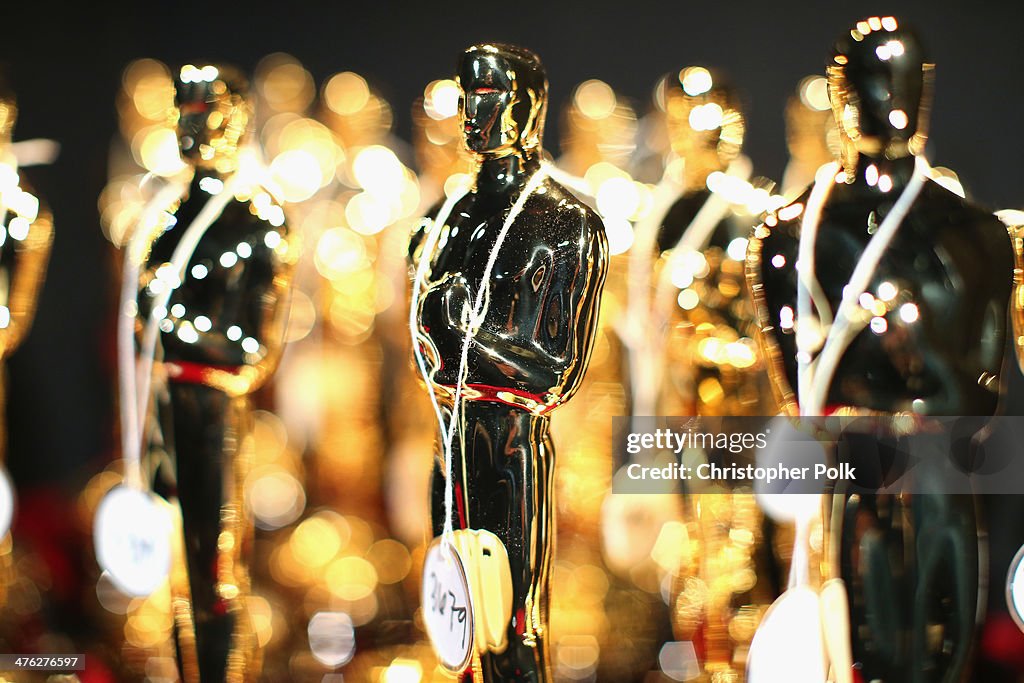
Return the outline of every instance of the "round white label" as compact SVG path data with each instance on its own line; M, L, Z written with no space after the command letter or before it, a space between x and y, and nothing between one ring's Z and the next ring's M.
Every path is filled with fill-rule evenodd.
M168 575L171 562L171 520L167 511L148 493L123 486L117 486L106 495L98 507L94 524L94 540L98 563L109 575L113 583L126 594L139 597L147 596L160 586Z
M425 626L434 650L443 666L453 672L463 672L469 664L474 645L474 615L467 576L461 558L453 547L443 548L440 539L435 539L427 552L424 563L421 600Z
M747 662L747 682L752 683L773 683L784 680L793 683L823 683L826 679L827 668L820 616L819 595L807 586L797 586L786 591L769 607L756 631L750 646Z
M1020 629L1024 632L1024 548L1022 546L1011 563L1007 579L1007 587L1006 596L1010 614Z
M14 503L14 492L12 484L4 468L0 465L0 540L4 537L10 529L13 517Z

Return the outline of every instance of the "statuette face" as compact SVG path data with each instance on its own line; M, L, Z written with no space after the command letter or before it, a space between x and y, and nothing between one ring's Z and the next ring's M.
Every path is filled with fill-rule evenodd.
M472 152L485 155L502 156L518 151L534 150L540 146L547 105L547 81L540 61L533 53L514 46L487 44L473 47L466 51L458 70L457 81L462 91L459 111L466 147Z
M828 89L836 122L845 142L844 166L849 173L856 162L856 152L874 155L882 153L891 158L922 153L926 141L934 66L928 61L917 35L900 25L894 17L874 18L859 23L836 42L831 60L827 66Z
M175 80L175 96L179 142L183 157L198 168L211 168L223 173L237 170L237 157L241 139L245 135L251 114L251 106L247 97L248 83L245 77L232 66L206 64L202 66L184 65Z
M672 148L676 155L686 160L685 176L692 179L716 171L724 171L741 152L745 131L745 121L736 92L721 73L702 66L691 66L680 70L676 79L668 78L664 84L665 92L666 123ZM694 189L699 183L689 181L688 185Z

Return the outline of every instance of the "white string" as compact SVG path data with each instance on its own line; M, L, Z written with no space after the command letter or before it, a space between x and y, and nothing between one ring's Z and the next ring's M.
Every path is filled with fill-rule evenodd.
M795 535L788 578L787 589L792 589L798 586L810 586L810 575L809 571L810 557L810 535L812 520L801 513L795 520Z
M140 406L141 397L137 386L138 382L134 332L137 309L138 285L150 235L148 228L156 223L159 213L181 198L187 189L187 185L173 180L161 188L157 193L143 208L137 226L125 248L117 327L117 348L122 450L125 484L140 490L144 488L144 479L141 469L141 447L143 426L147 405Z
M711 194L683 233L673 249L674 254L678 249L689 250L704 250L711 238L715 229L728 213L731 205L730 201L720 193L711 192ZM753 170L752 163L748 157L740 155L730 163L725 172L726 176L744 181L748 181Z
M60 143L51 139L32 139L11 143L11 150L17 162L17 166L24 167L50 165L54 163L58 157L61 149Z
M568 188L578 195L581 194L589 198L596 199L596 194L592 184L584 178L574 175L560 168L556 164L545 162L544 166L547 170L549 176L556 182Z
M731 204L725 197L712 191L697 213L683 232L671 250L672 257L662 269L656 289L653 307L656 314L656 330L661 330L671 306L671 296L673 288L671 280L673 260L690 251L699 251L705 249L716 228L730 212ZM740 155L728 167L726 175L746 181L752 172L752 165L749 159Z
M809 389L811 377L810 350L800 347L806 344L806 331L800 327L801 321L811 321L811 303L813 299L819 314L819 321L823 329L831 324L831 308L815 276L814 266L813 240L803 240L808 215L819 216L834 182L840 166L834 161L821 166L815 174L815 181L805 208L805 221L801 231L801 239L798 246L797 273L797 316L796 327L798 350L798 397L803 397ZM788 581L788 589L809 584L810 542L810 519L801 514L795 521L795 534ZM811 226L812 233L817 231L817 222ZM804 405L798 398L799 406Z
M145 325L139 355L137 382L133 393L136 413L133 421L125 422L133 430L127 435L125 452L126 476L130 464L140 487L142 482L141 461L143 423L148 410L160 321L167 313L167 305L174 291L185 278L185 270L200 241L210 227L220 216L234 195L234 190L241 180L236 172L224 185L220 192L210 198L177 243L169 263L176 277L176 282L166 282L155 298ZM119 358L123 378L132 375L124 370L132 364L129 353L134 353L132 333L134 315L130 321L125 320L130 307L124 299L125 294L138 280L137 273L134 281L126 279L122 286L122 319L119 328ZM142 264L137 262L134 266L126 263L126 273L129 268L139 268ZM137 230L131 241L144 238ZM122 405L133 402L122 396ZM122 431L127 431L123 424Z
M917 156L912 177L888 214L869 241L851 276L836 314L835 323L827 333L822 351L807 370L810 374L805 387L798 387L798 401L801 415L821 415L833 377L843 353L863 326L865 321L855 319L853 313L859 301L860 295L864 293L872 280L880 260L927 180L929 167L923 156ZM813 206L808 202L801 231L799 253L809 255L809 260L798 265L801 274L806 264L807 278L815 280L814 246L824 200L823 196L821 203ZM805 348L800 348L802 335L797 329L798 359L806 353L805 361L809 361L811 351L806 348L806 336L803 336ZM801 315L808 315L810 305L805 296L805 308L803 313L799 312L800 300L798 295L798 325ZM807 393L799 393L802 388ZM834 183L834 177L828 183ZM802 275L797 281L803 281Z
M820 414L827 396L827 392L842 355L864 323L854 319L852 312L858 304L859 296L868 288L883 255L927 180L928 163L921 155L915 158L914 173L903 192L870 241L855 269L837 312L835 325L828 336L823 351L817 360L811 398L814 414Z
M439 435L443 442L446 431L446 422L420 348L418 317L421 292L436 242L455 205L468 193L470 188L465 185L455 188L442 205L433 221L425 227L425 235L413 283L409 313L409 323L414 359L426 385L427 390L439 427ZM452 473L449 457L442 452L446 474L445 494L446 524L445 530L447 534L448 512L452 505L451 479ZM447 543L447 536L441 542Z
M805 207L804 221L801 229L796 266L797 272L797 314L795 328L797 346L798 380L797 393L799 406L803 406L803 399L809 396L812 376L812 354L817 348L810 348L813 340L808 337L813 333L809 325L820 325L819 331L826 328L826 321L813 318L811 307L812 291L816 284L814 248L817 228L824 204L835 182L835 177L840 168L838 162L830 162L821 166L815 174L815 181ZM817 309L822 317L829 309L826 298L824 306Z
M652 340L649 334L651 273L653 269L653 255L657 241L657 235L663 219L683 190L675 176L682 175L681 171L677 174L666 172L652 193L653 199L651 209L634 227L634 244L630 250L628 264L626 313L618 332L627 345L632 411L632 416L649 416L655 414L657 398L659 355L653 351Z
M458 198L449 198L442 207L429 232L419 259L410 312L410 325L417 365L423 374L435 408L443 436L442 446L446 473L444 506L445 514L441 545L445 550L450 551L451 537L454 531L453 510L454 505L452 449L468 368L469 349L479 327L484 322L490 298L490 278L501 247L509 230L523 209L527 200L540 186L549 173L549 167L543 163L541 168L531 177L517 198L505 219L490 253L482 275L479 289L467 323L467 327L463 341L450 421L446 424L434 395L432 383L419 350L418 337L418 320L419 295L437 236L443 228L442 211L450 212Z

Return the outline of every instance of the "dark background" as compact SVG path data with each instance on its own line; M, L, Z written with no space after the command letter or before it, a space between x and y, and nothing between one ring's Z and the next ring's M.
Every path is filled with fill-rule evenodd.
M893 2L884 4L790 2L771 3L607 1L553 5L508 0L487 2L401 3L378 0L324 4L201 2L47 4L5 0L0 8L0 57L8 62L22 110L15 138L49 137L64 146L56 165L27 172L55 212L56 238L49 273L32 334L10 361L10 467L21 488L44 482L62 482L71 490L111 456L114 430L111 391L113 349L111 251L99 231L96 200L106 180L105 157L117 124L114 102L122 68L133 58L154 57L172 65L198 59L225 60L250 70L262 55L285 50L300 59L319 81L339 70L359 71L384 92L394 107L398 135L408 138L410 104L428 81L449 75L459 50L482 39L514 42L536 49L548 67L553 107L551 124L575 84L596 76L644 105L658 76L696 61L726 69L745 94L748 119L747 151L760 172L778 178L785 164L782 107L800 77L821 72L834 37L871 13L894 14L917 27L938 66L930 154L933 162L955 168L977 199L993 208L1024 206L1024 177L1016 162L1024 152L1018 121L1023 111L1024 3ZM555 125L547 146L557 147Z

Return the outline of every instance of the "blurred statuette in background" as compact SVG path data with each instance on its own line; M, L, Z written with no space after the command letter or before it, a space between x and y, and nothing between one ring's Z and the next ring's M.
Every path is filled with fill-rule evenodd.
M153 352L151 334L155 326L160 352L155 372L155 418L143 443L159 443L169 459L157 461L154 490L179 504L181 544L171 574L171 597L181 674L187 681L254 681L260 668L256 636L247 610L249 589L246 549L251 544L252 524L242 493L252 451L252 419L249 397L273 372L283 345L286 297L296 250L279 200L260 184L244 148L251 114L246 79L230 66L209 64L183 66L174 79L176 128L185 170L168 181L178 192L156 197L169 203L146 210L128 249L141 245L140 253L127 253L126 258L143 258L138 300L141 360Z

